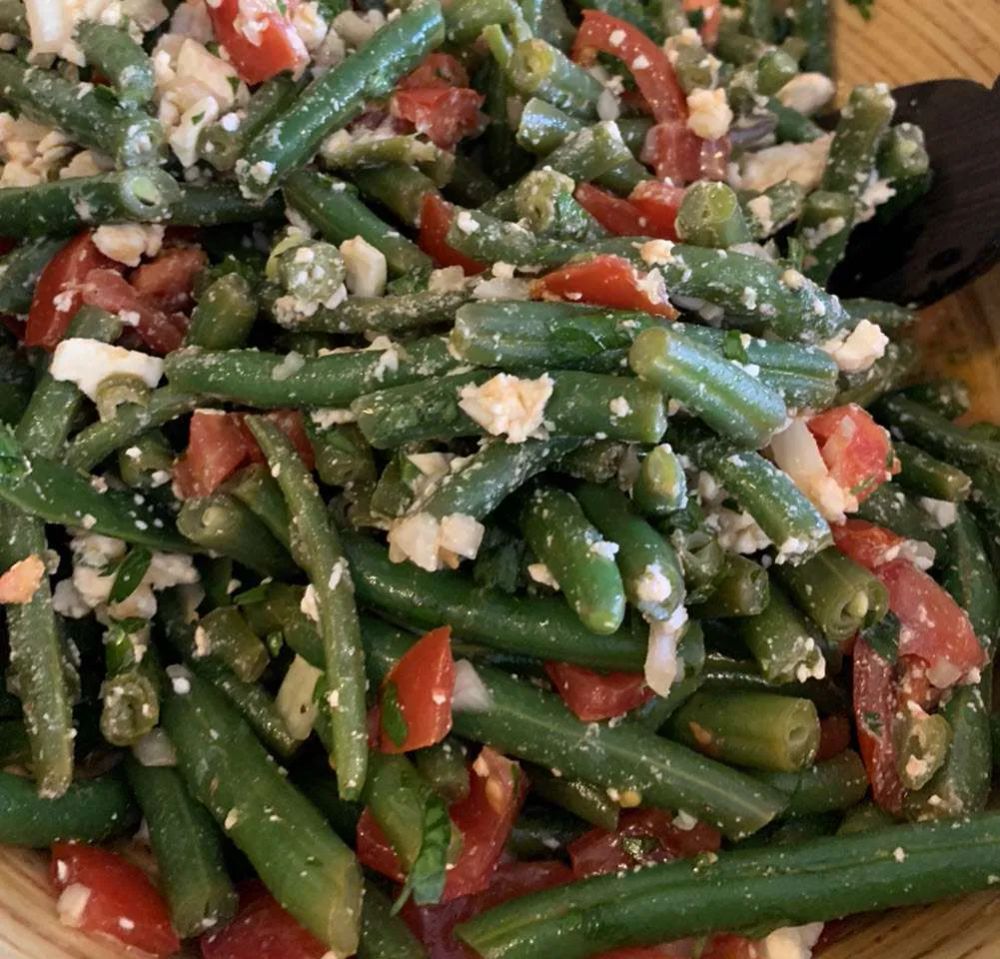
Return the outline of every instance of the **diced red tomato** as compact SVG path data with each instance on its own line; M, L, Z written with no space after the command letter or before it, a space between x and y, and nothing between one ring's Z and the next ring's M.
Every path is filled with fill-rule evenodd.
M129 279L132 285L147 302L168 314L188 310L192 304L192 294L195 278L205 267L208 258L199 247L185 246L166 249L153 260L142 265L133 271Z
M679 186L701 179L724 180L731 146L728 136L717 140L703 140L688 128L684 120L668 120L654 125L647 132L640 155L642 161L652 167L656 176Z
M754 941L736 934L723 933L712 936L706 946L704 951L700 954L699 959L759 959L760 953L756 950Z
M356 852L359 862L366 867L397 882L403 882L405 878L401 863L383 831L366 807L362 812L356 827Z
M400 743L395 742L385 729L381 729L379 750L386 753L401 753L432 745L442 740L450 730L452 723L451 704L455 678L450 639L451 628L446 626L428 632L402 656L386 677L383 692L391 686L394 690L396 701L406 727L405 739Z
M292 443L307 469L311 471L315 466L315 454L306 432L301 411L289 409L271 411L264 414L265 418L271 421L281 429ZM230 414L236 417L250 445L249 458L254 462L265 462L265 457L249 429L245 424L245 416L241 414Z
M819 445L821 455L833 479L844 489L849 491L861 502L900 469L893 455L891 440L887 431L876 423L867 411L854 403L829 409L810 418L807 425Z
M571 711L583 722L600 721L621 715L639 706L655 694L646 685L644 674L640 673L611 672L603 674L571 663L549 662L544 667L555 688Z
M35 288L24 334L24 344L52 350L63 337L72 319L82 303L82 296L78 288L92 270L113 266L112 261L101 253L93 243L90 232L84 232L71 239L43 269Z
M721 20L722 0L683 0L683 9L687 12L699 10L703 12L703 17L699 32L705 45L709 47L713 47L718 37Z
M215 491L226 479L249 459L256 444L251 444L241 421L232 415L210 410L196 410L190 420L188 447L174 465L174 480L182 496L187 497L206 496Z
M600 225L613 234L623 236L646 236L646 226L643 215L636 205L631 202L589 183L579 183L574 192L574 198Z
M572 59L587 66L595 61L598 53L604 53L620 59L630 70L640 91L651 109L656 122L686 118L688 112L685 96L677 80L676 74L663 49L634 25L598 10L585 9L572 51Z
M677 316L677 312L669 302L664 287L651 284L651 290L644 283L648 277L642 275L624 258L613 255L600 255L588 260L569 264L542 277L534 284L533 293L537 299L561 299L614 308L638 310L672 319Z
M469 796L450 807L451 820L462 834L463 844L460 856L453 869L448 872L444 897L448 899L480 892L488 887L527 791L525 778L517 764L488 747L484 747L472 766Z
M33 553L15 562L0 574L0 604L5 605L13 604L18 605L30 602L47 573L46 565L39 555Z
M447 53L435 52L428 55L417 67L398 82L397 89L440 87L468 87L470 81L466 69L458 59Z
M186 318L179 314L169 315L146 299L119 273L112 269L98 269L90 272L79 288L84 303L115 313L134 314L137 319L135 331L147 347L156 354L165 355L181 346L186 332Z
M259 881L252 881L241 885L239 892L239 907L236 915L227 926L200 937L200 948L203 959L318 959L329 954L326 946L299 924L288 912L284 910Z
M630 195L629 200L640 212L645 221L645 235L670 240L676 240L677 236L675 227L676 219L684 193L683 188L673 186L658 180L650 179L638 183Z
M859 519L849 518L845 522L831 526L835 544L839 550L855 562L872 571L881 565L898 557L900 546L906 542L904 538L889 530Z
M309 61L308 51L291 22L290 15L294 8L295 0L291 0L284 12L276 0L253 0L252 4L244 0L220 0L207 6L215 37L228 53L230 60L242 79L249 84L260 83L286 71L295 71ZM252 16L247 16L245 10L252 6Z
M453 208L436 193L429 192L422 198L418 242L421 249L430 256L438 267L460 266L468 276L483 272L486 266L458 252L447 243L447 236L453 216Z
M480 912L515 898L571 882L574 878L572 870L562 862L555 860L540 860L523 862L513 861L500 864L496 869L489 887L475 898Z
M61 921L87 932L104 935L154 956L171 956L180 949L180 941L172 927L166 902L143 871L120 856L100 847L60 842L52 846L51 879L60 893L59 908Z
M898 813L902 806L904 788L896 767L896 752L892 734L892 728L897 699L892 666L860 637L855 644L853 654L853 688L855 724L860 751L868 776L875 802L886 811Z
M816 762L827 760L841 754L850 747L851 731L850 721L845 714L834 714L822 719L820 723L820 742L816 756Z
M592 959L692 959L695 955L693 941L686 940L681 942L639 947L625 947L598 954ZM699 954L699 959L706 953Z
M679 829L670 814L662 810L650 808L629 810L621 814L617 831L613 832L598 828L592 829L569 844L568 849L574 874L578 878L616 872L640 865L689 857L705 851L717 851L721 844L721 834L712 826L699 822L689 830Z
M949 688L969 671L986 665L987 657L976 636L967 614L935 580L907 560L897 559L878 568L875 573L889 591L889 607L900 621L899 655L918 657L928 665L928 679L937 688Z
M473 89L466 87L431 86L422 88L412 87L395 91L391 101L391 112L393 116L411 123L418 133L426 134L435 145L444 150L452 150L461 139L479 132L483 127L485 119L480 110L485 97Z
M898 707L901 711L913 705L927 712L932 710L940 703L941 691L932 684L929 677L927 663L918 657L910 655L898 656L897 666L898 684Z

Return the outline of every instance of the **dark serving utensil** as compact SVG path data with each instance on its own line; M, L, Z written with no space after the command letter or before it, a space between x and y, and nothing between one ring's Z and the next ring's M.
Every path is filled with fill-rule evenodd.
M991 90L967 79L925 81L893 90L897 106L895 121L909 121L924 128L934 181L926 195L887 224L871 221L858 227L852 235L845 258L832 275L829 288L844 297L864 296L903 304L928 305L954 292L1000 261L1000 78Z

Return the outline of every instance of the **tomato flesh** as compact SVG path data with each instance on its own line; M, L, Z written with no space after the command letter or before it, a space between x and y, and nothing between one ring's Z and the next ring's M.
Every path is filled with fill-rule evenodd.
M130 283L147 302L167 313L186 311L193 305L193 289L195 278L207 265L207 257L200 248L192 246L167 248L154 259L136 268L129 278Z
M676 231L676 219L684 194L683 189L658 180L644 180L635 186L628 200L639 210L645 222L645 235L673 241L678 239Z
M453 217L453 207L436 193L429 192L422 198L418 244L423 251L429 255L438 267L460 266L467 275L477 275L485 270L485 265L468 257L451 247L447 242L447 236Z
M180 940L172 928L166 902L143 871L120 856L100 847L61 842L52 845L51 880L61 894L60 910L63 921L86 932L109 936L124 944L154 956L171 956L180 949Z
M639 706L655 694L646 685L644 674L617 672L603 674L574 664L558 662L548 662L544 667L556 690L569 708L581 721L588 722L605 720L625 713Z
M391 102L391 112L393 116L411 123L417 132L425 134L441 150L452 150L461 139L479 132L485 119L480 111L485 96L470 88L432 86L427 87L410 87L394 92Z
M815 761L821 762L839 755L849 748L851 739L851 728L850 721L845 714L834 714L822 719L820 723L820 742Z
M405 738L400 742L394 741L388 729L381 727L379 749L386 753L401 753L429 746L441 741L450 731L452 723L451 703L455 680L454 663L451 650L450 627L446 626L430 631L408 650L390 671L383 686L383 692L392 687L405 728Z
M247 5L245 0L221 0L214 4L206 4L216 39L224 47L240 77L248 84L260 83L286 71L295 71L307 64L309 59L308 52L287 14L283 14L278 4L263 0L257 0L250 35L243 31L248 25L243 22L246 18L241 15L241 6Z
M412 71L397 83L397 90L413 88L444 87L468 87L470 80L466 69L456 57L446 53L435 52L430 54Z
M807 425L817 442L822 457L833 479L844 489L856 497L860 503L900 469L894 461L889 433L876 423L866 411L854 403L827 410L810 418Z
M859 519L848 518L844 523L833 525L831 529L836 547L855 562L873 572L880 566L898 556L900 547L906 542L904 538L889 530Z
M654 125L647 132L640 155L642 161L652 167L657 178L670 181L676 187L701 179L724 180L731 146L728 136L717 140L704 140L688 128L684 120L667 120Z
M614 235L627 236L645 236L645 226L642 213L635 204L589 183L579 183L574 192L574 199L603 227Z

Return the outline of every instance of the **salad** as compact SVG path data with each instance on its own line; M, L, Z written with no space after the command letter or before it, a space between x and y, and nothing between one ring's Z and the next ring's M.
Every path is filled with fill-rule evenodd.
M893 120L894 100L884 84L858 86L834 114L826 1L714 0L388 0L0 0L0 602L0 843L46 850L61 922L152 956L199 953L206 959L808 959L849 915L985 889L1000 878L1000 816L986 810L993 769L992 656L1000 629L1000 425L964 422L969 396L962 382L920 379L907 307L834 295L827 288L857 223L888 220L924 195L932 176L921 130Z

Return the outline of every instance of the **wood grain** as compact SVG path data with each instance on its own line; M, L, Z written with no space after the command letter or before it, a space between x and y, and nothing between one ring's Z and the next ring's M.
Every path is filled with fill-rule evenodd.
M941 77L966 76L990 85L1000 72L1000 0L876 0L876 15L867 23L844 2L836 0L837 76L841 96L856 83L884 80L894 85ZM1000 893L985 893L928 907L907 909L861 919L849 937L824 952L824 959L1000 959ZM1000 269L968 289L927 311L918 334L928 368L939 375L962 374L975 386L974 416L1000 421ZM0 959L123 959L129 954L108 943L89 938L59 924L42 857L26 851L0 848Z

